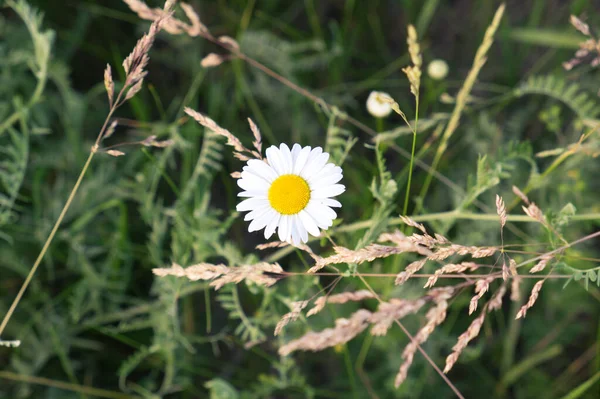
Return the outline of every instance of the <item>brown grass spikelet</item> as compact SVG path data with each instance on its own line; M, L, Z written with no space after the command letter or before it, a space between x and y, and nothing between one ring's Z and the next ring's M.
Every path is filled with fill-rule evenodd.
M405 283L409 278L420 270L421 270L428 260L426 257L422 259L411 263L402 272L398 273L395 279L395 285L400 285Z
M109 155L114 156L112 157L117 157L127 155L124 152L116 150L108 150L105 152Z
M505 225L507 220L506 210L504 201L501 196L497 195L496 196L496 205L497 213L500 218L501 228L504 228Z
M204 68L209 68L218 66L222 64L226 59L226 58L222 56L215 53L210 53L207 55L201 60L200 65Z
M415 354L419 346L427 340L436 327L440 325L445 320L448 304L445 299L437 302L435 307L431 308L426 315L427 322L424 327L420 329L413 339L405 348L402 355L403 362L395 378L394 384L397 389L406 379L409 369L412 364Z
M387 302L380 302L377 312L373 313L368 321L374 325L370 333L375 336L384 336L395 321L403 318L409 314L413 314L419 311L427 302L425 298L421 298L413 300L407 300L394 298Z
M308 311L307 316L311 316L320 312L324 308L327 303L342 304L348 302L357 302L362 300L367 299L375 298L374 294L367 290L360 290L353 292L348 292L332 295L326 296L322 296L316 299L313 308Z
M516 265L516 261L511 258L509 261L509 268L510 274L512 278L511 287L511 295L510 299L513 301L519 301L521 297L520 288L521 283L522 279L519 277Z
M233 50L239 51L240 47L239 43L234 39L232 37L226 36L221 36L216 39L220 42L225 45L229 48Z
M229 131L223 128L210 118L186 106L184 110L186 114L193 118L196 122L217 134L226 138L227 140L226 144L234 148L234 156L242 161L248 160L252 158L256 158L256 152L251 151L242 144L240 140Z
M534 305L539 295L539 293L545 280L540 280L534 285L527 303L521 307L516 316L516 319L522 318L526 316L527 311Z
M259 129L252 119L248 117L248 122L254 137L253 145L256 150L255 154L259 156L258 157L260 160L262 158L261 153L262 155L262 136Z
M156 36L165 22L171 18L170 7L173 3L167 2L160 15L153 20L148 32L139 39L131 53L125 59L122 64L126 73L125 86L133 86L129 92L132 93L129 98L139 91L139 87L132 92L133 87L145 77L147 73L144 69L147 65L149 58L148 53L154 42Z
M589 25L580 20L579 18L574 15L570 15L570 22L578 31L587 36L590 36L590 32Z
M579 43L579 48L576 52L574 57L568 61L564 62L563 66L565 70L570 70L574 67L582 63L587 59L592 67L597 67L600 63L600 40L593 37L588 24L585 23L577 17L571 14L570 22L579 32L588 37L585 41ZM591 53L594 56L590 57Z
M110 65L108 63L104 72L104 81L105 89L106 89L109 102L109 106L112 108L114 96L114 82L112 76L112 71Z
M422 59L420 52L420 47L418 41L416 30L413 25L409 25L407 30L408 30L407 42L410 56L413 65L403 68L403 72L407 75L411 88L411 93L416 97L418 97L420 84Z
M502 277L504 281L507 281L509 277L510 273L509 269L506 264L506 262L507 261L503 260L502 269Z
M478 302L482 297L489 289L489 284L493 281L494 277L487 277L489 278L481 279L477 280L475 284L475 294L470 301L469 308L469 316L477 310Z
M474 258L481 258L488 257L493 255L497 252L497 248L491 247L465 246L457 244L451 244L448 246L442 247L435 251L433 254L429 255L429 259L439 261L444 260L453 255L470 255Z
M342 318L335 320L335 327L325 329L319 332L310 332L297 339L291 341L279 348L279 354L285 356L295 351L301 350L308 351L320 351L324 349L348 342L367 328L369 324L368 321L371 315L371 312L361 309L351 315L348 319Z
M168 276L185 277L192 281L201 280L214 280L209 284L217 290L220 289L223 285L231 283L239 284L242 281L249 281L259 285L270 286L277 282L277 278L270 276L264 273L278 274L284 271L278 263L270 264L265 262L252 265L244 265L237 267L229 267L222 264L217 265L206 263L201 263L184 268L176 263L173 263L171 268L157 268L153 269L153 273L160 277Z
M372 261L377 258L381 258L405 252L415 252L419 253L423 250L410 242L405 242L400 246L386 246L378 244L371 244L367 247L356 250L352 250L347 248L338 246L334 247L336 254L325 258L318 259L315 265L308 270L308 273L314 273L320 270L324 267L331 264L348 263L352 263L359 264Z
M418 223L409 217L400 215L400 218L404 224L416 228L425 234L427 234L427 230L425 228L423 224Z
M429 277L423 288L429 288L433 287L441 275L445 274L458 273L462 273L468 270L473 271L477 269L478 265L472 262L464 262L457 264L446 264L441 268L435 271L433 276Z
M528 198L518 187L514 186L512 186L512 190L515 195L516 195L524 202L525 202L528 206L530 202Z
M190 5L184 2L180 2L179 4L189 20L191 25L176 18L171 18L164 24L163 29L170 34L180 34L185 33L191 37L198 36L208 36L209 32L205 25L201 23L198 15ZM151 21L154 21L160 18L164 15L164 9L158 8L149 8L143 1L137 0L122 0L128 5L131 10L137 14L140 18ZM173 1L169 1L169 3L173 3Z
M494 310L498 310L501 309L502 305L502 301L504 296L506 292L506 284L502 284L498 290L497 290L489 301L487 311L490 312Z
M285 314L280 320L277 324L274 331L275 336L279 335L285 326L291 322L297 320L300 315L301 311L308 305L309 301L306 300L302 301L297 301L292 303L292 307L291 311Z
M539 262L532 268L531 267L530 273L536 273L541 271L544 270L550 260L553 259L553 255L544 254L541 258Z
M477 337L484 322L487 309L484 308L480 313L480 315L472 321L472 322L465 332L460 335L457 342L453 347L453 351L446 359L446 364L444 369L444 373L448 373L452 368L458 359L458 358L462 352L466 347L470 341Z

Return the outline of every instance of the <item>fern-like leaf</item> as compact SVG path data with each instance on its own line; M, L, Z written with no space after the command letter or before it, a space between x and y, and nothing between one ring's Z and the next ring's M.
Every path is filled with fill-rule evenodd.
M12 218L14 204L25 175L29 151L29 145L28 134L22 134L11 128L0 144L0 227L7 224Z
M515 90L515 94L520 97L526 95L543 95L553 98L562 102L567 106L581 119L592 119L600 113L600 105L584 91L579 84L572 82L567 82L565 78L553 75L547 75L545 76L532 76Z

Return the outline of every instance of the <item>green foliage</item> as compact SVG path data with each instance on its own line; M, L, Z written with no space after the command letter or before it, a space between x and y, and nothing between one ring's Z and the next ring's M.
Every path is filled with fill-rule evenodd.
M600 112L600 107L597 101L591 97L575 82L568 82L563 76L549 75L541 76L533 75L515 90L515 95L520 96L536 94L550 97L560 101L570 108L580 119L594 119Z

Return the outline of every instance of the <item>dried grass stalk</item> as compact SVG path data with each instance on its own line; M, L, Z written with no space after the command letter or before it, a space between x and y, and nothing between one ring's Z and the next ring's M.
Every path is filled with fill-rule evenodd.
M377 244L372 244L364 248L357 250L353 250L343 247L334 247L336 254L326 258L320 258L315 265L308 270L308 273L314 273L320 270L324 267L331 264L350 263L359 264L372 261L378 258L382 258L401 253L408 252L415 252L419 253L424 250L407 241L406 241L394 247Z
M493 255L497 252L497 248L491 247L465 246L457 244L450 244L450 245L442 247L436 250L433 254L429 255L429 259L432 260L439 261L444 260L453 255L470 255L474 258L481 258L488 257Z
M180 34L184 33L192 37L199 36L210 36L209 31L204 24L202 24L197 14L191 6L184 2L179 2L180 5L186 16L190 20L190 24L182 21L176 18L169 19L164 25L163 29L170 34ZM164 15L164 9L148 7L143 1L137 0L122 0L128 5L131 10L137 14L140 18L151 21L154 21L160 18ZM173 3L171 0L169 3Z
M279 348L279 354L284 356L298 350L313 351L320 351L324 349L348 342L367 328L369 324L368 321L371 315L371 312L361 309L351 315L349 319L340 318L335 321L335 327L326 329L319 332L310 332L299 338L291 341Z
M315 300L314 307L308 311L307 316L311 316L320 312L325 307L327 303L342 304L348 302L357 302L366 299L375 298L374 294L370 291L366 290L360 290L355 292L347 292L328 296L324 296L320 297Z
M424 286L424 288L431 288L437 281L440 276L444 274L459 273L463 273L468 270L473 271L477 269L478 265L472 262L463 262L458 264L449 264L445 265L441 268L435 271L433 276L429 277L428 280Z
M277 278L270 276L264 273L279 274L284 271L279 264L260 263L252 265L243 265L239 267L228 267L222 264L217 265L206 263L202 263L184 268L174 262L170 268L157 268L153 269L153 273L160 277L169 276L185 277L192 281L201 280L214 280L209 284L217 290L226 284L233 283L237 284L243 281L249 281L259 285L270 286L277 282Z
M188 107L184 108L185 113L191 117L203 126L217 134L226 138L227 142L226 144L234 148L234 156L242 161L246 161L252 158L256 158L256 155L242 144L240 140L227 130L221 127L212 119Z
M534 285L527 303L521 307L516 316L516 319L518 319L526 316L527 311L534 305L539 295L539 293L545 280L540 280Z
M253 145L256 150L256 154L257 154L259 159L263 157L261 157L262 151L262 137L259 129L252 119L248 117L248 121L255 140L253 141Z
M453 352L448 356L446 360L446 364L444 369L444 373L448 373L452 368L458 359L461 353L471 340L478 336L479 333L485 319L486 309L484 308L481 312L479 316L475 319L473 321L465 332L459 336L457 343L453 346Z
M292 310L284 315L281 319L277 324L274 331L275 336L279 335L285 326L291 322L295 321L299 316L302 310L308 305L309 301L305 300L303 301L297 301L292 303Z
M409 314L413 314L419 311L425 304L427 302L425 298L421 298L413 300L394 299L387 302L381 302L378 308L378 312L373 313L369 320L374 325L370 333L375 336L384 336L395 321L403 318Z
M475 284L475 294L470 301L469 310L469 316L477 310L477 308L479 299L487 292L489 288L489 284L493 281L494 277L487 277L489 278L481 279L477 280Z
M404 271L400 272L396 277L395 282L396 285L400 285L405 283L409 278L422 269L428 260L429 259L425 258L420 260L412 262L406 267Z
M418 223L409 217L405 216L400 216L400 218L403 222L404 223L409 226L414 227L418 229L425 234L427 234L427 232L423 224Z
M407 376L408 370L412 364L416 352L419 346L427 340L436 327L440 325L446 318L446 312L448 305L447 301L445 299L437 302L436 306L429 310L426 316L427 322L423 328L421 328L414 338L405 348L402 355L404 361L400 367L395 379L395 388L399 387L405 380Z

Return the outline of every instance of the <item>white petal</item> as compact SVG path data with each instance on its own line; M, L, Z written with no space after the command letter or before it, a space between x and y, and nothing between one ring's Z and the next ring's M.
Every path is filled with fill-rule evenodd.
M272 209L269 205L265 205L263 206L255 209L245 215L244 220L247 221L255 219L259 219L267 213L267 211L271 210Z
M312 217L304 210L303 210L299 212L298 216L304 227L310 234L316 237L320 236L320 231L317 225Z
M324 205L331 207L342 207L342 205L339 201L329 198L323 198L325 199L320 199L317 201L321 203Z
M330 174L321 178L314 182L310 183L310 186L313 190L332 185L339 182L343 177L343 175L341 174L337 174L333 173L335 174Z
M293 215L291 218L290 235L291 233L291 241L293 245L300 245L301 241L301 239L300 234L298 229L299 227L299 223L297 223L297 219L294 217L297 215Z
M327 207L319 204L311 200L305 209L308 214L313 218L319 228L326 230L328 227L332 226L332 222L333 218L332 219L327 211Z
M265 151L270 166L274 169L278 176L284 174L285 174L285 165L283 160L279 149L275 146L270 146L272 147L267 148L266 153Z
M308 160L311 153L311 148L312 147L309 146L302 148L297 157L294 163L293 173L299 175L302 170L306 164L307 160Z
M320 199L337 196L345 191L345 186L341 184L330 185L325 187L314 190L311 193L311 198Z
M294 215L296 219L296 227L300 235L301 240L304 244L308 242L308 233L302 222L301 222L298 214L297 214L295 215Z
M269 239L273 234L279 223L281 216L279 213L275 212L275 213L274 217L270 220L265 229L264 234L265 239Z
M275 211L271 209L267 209L267 211L260 216L253 220L250 224L247 231L251 232L260 230L265 227L270 220L271 220L269 216L272 214L275 214Z
M289 148L286 144L282 143L281 145L280 143L280 154L282 158L284 166L284 174L288 174L292 173L292 170L293 164L291 152Z
M287 241L289 234L290 231L288 226L290 221L289 220L289 216L285 215L281 215L280 221L279 223L278 234L280 241L285 242Z
M269 183L265 180L254 175L250 174L247 174L237 181L238 186L245 190L250 191L264 191L266 192L269 188ZM241 173L246 173L245 171Z
M303 178L307 179L320 171L324 167L327 162L329 158L329 153L323 153L313 159L309 159L306 165L300 174Z
M264 198L250 198L241 202L236 206L236 210L239 212L250 211L269 204L267 200Z
M302 149L302 148L298 143L294 144L291 151L292 159L293 164L295 164L296 160Z
M274 169L270 165L265 162L261 160L252 159L248 161L248 171L264 178L269 182L271 182L276 179L278 175Z
M245 191L238 193L237 197L253 197L267 199L267 192L265 191L259 191L253 190L255 191Z
M334 164L330 163L328 164L327 164L313 175L307 177L307 182L312 185L313 184L319 181L324 178L336 173L337 172L336 167ZM339 173L341 173L341 168L339 168Z

